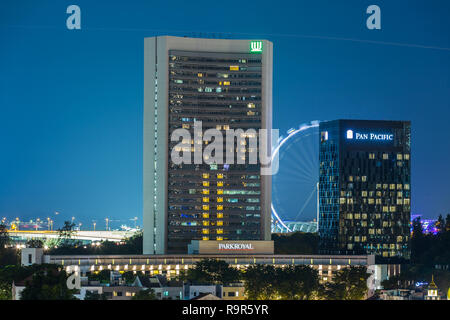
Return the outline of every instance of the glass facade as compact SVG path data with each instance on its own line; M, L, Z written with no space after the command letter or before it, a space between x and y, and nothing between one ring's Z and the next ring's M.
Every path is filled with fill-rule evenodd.
M387 258L397 257L409 259L411 193L410 160L410 123L401 121L336 120L320 123L319 176L319 233L321 238L320 251L325 254L373 254Z
M237 164L236 151L234 164L193 164L175 164L169 159L168 167L167 234L167 253L185 253L191 240L258 240L262 239L261 224L261 181L259 159L257 164L248 165L249 153L258 151L249 147L247 138L245 143L239 146L236 138L234 149L241 148L245 157L245 164ZM233 129L261 129L261 116L262 65L261 56L247 53L221 53L169 50L168 124L169 138L175 129L187 129L194 138L194 124L201 120L203 131L213 128L221 131L225 139L226 131ZM198 142L193 139L182 144L191 149L192 160L195 148L205 148L209 141L203 141L201 146L194 144ZM178 143L169 141L169 155Z

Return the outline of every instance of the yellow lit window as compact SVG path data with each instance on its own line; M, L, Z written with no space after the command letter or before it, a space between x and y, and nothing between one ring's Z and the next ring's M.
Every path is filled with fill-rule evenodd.
M223 181L218 181L217 184L217 186L222 187L224 185ZM209 183L208 184L209 186Z
M203 210L209 210L209 205L204 205L202 206Z
M223 229L217 229L217 234L223 234Z
M202 177L205 179L209 178L209 173L204 173L203 172Z
M218 236L217 235L216 240L220 241L224 239L223 238L222 236Z
M223 189L217 189L217 194L223 194L224 193Z
M217 218L223 218L223 213L217 213Z
M219 220L218 222L217 220L217 226L223 226L223 221Z
M223 202L223 198L222 197L218 197L217 200L217 202Z
M223 205L217 205L217 210L223 210Z
M210 193L209 189L203 189L202 192L204 194L209 194Z
M209 226L209 221L204 221L202 222L203 226Z
M208 186L209 188L209 181L203 181L203 186Z
M225 81L222 83L226 86L229 86L230 85L230 81Z
M216 130L221 130L222 128L222 126L220 125L216 125Z
M182 128L187 129L191 128L190 127L190 125L188 124L184 124L183 123Z
M205 228L203 230L202 228L202 233L205 234L209 234L209 229Z
M230 70L233 71L239 71L239 66L230 66Z
M223 128L225 130L229 130L230 129L229 125L224 125Z
M203 77L203 74L202 73L198 73L198 77Z
M203 213L202 216L204 219L208 219L209 217L209 213Z
M217 175L218 180L219 179L223 179L223 175L224 174L220 173L218 174Z
M203 197L202 201L203 199L203 202L209 202L209 197Z
M209 238L208 236L204 236L203 235L202 240L206 241L210 239Z
M255 108L255 104L253 103L248 103L247 107L250 108Z

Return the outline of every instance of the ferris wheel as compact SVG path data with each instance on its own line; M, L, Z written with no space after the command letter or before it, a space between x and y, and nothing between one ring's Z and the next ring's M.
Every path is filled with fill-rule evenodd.
M278 141L272 152L272 159L278 156L279 162L279 169L277 173L272 176L272 202L271 206L272 218L272 232L291 232L299 230L296 226L300 223L310 226L313 220L318 221L318 190L319 168L319 121L312 121L312 122L300 125L297 129L293 128L289 129L286 137L281 136ZM314 223L316 231L318 223Z

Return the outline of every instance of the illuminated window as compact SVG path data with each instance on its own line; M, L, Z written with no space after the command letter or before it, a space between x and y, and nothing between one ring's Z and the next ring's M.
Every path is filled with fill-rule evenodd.
M219 179L223 179L223 174L219 173L218 175L217 173L217 178Z
M403 155L401 154L397 154L397 160L403 160Z
M385 160L389 159L389 155L386 153L383 154L383 159Z
M223 189L217 189L217 194L223 194L223 192L224 194Z
M217 218L223 218L223 213L217 213Z
M218 181L217 184L217 186L222 187L224 185L223 181ZM209 186L209 183L208 184Z
M222 226L223 225L223 221L219 220L218 222L217 220L217 226Z
M230 70L233 71L239 71L239 66L230 66Z
M223 210L223 205L217 205L217 210Z
M217 229L217 234L223 234L223 229Z
M224 239L223 238L222 236L218 236L217 235L216 240L220 241Z
M205 179L209 178L209 173L204 173L203 172L202 177Z
M203 77L203 74L202 73L198 73L198 77Z
M203 197L202 201L203 199L203 202L209 202L209 197Z
M210 193L209 189L203 189L202 192L204 194L209 194Z
M204 221L202 222L203 226L209 226L209 221Z
M230 81L225 81L223 82L224 86L229 86L230 85Z
M203 181L203 186L209 186L209 181Z
M209 213L203 213L202 216L204 219L208 219L209 217Z
M203 210L209 210L209 205L204 205L202 206Z
M218 197L217 200L217 202L223 202L223 198L222 197Z
M202 233L205 234L209 234L209 229L205 228L203 230L202 228Z
M210 239L209 238L208 236L204 236L203 235L202 240L206 241Z

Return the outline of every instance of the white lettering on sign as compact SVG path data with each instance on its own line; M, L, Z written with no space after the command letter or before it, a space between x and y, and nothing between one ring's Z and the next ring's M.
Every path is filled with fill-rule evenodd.
M251 243L246 243L248 244L242 243L219 243L218 245L218 249L221 250L254 250L254 248Z
M346 137L350 140L354 139L355 140L360 140L381 141L392 141L394 140L394 136L393 134L379 133L363 133L353 132L353 130L347 130Z

